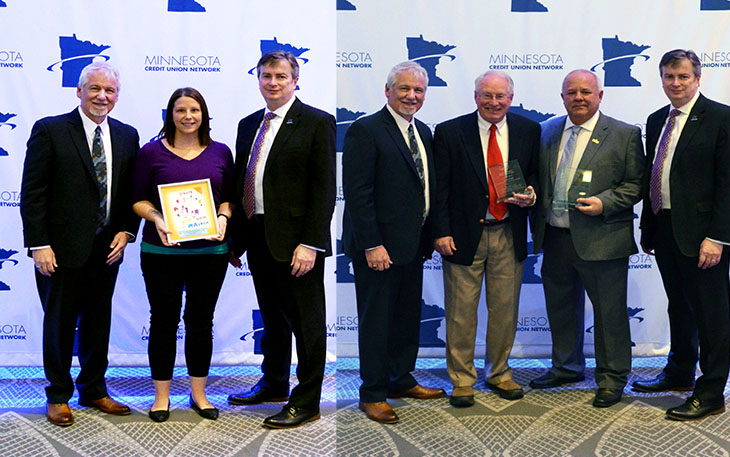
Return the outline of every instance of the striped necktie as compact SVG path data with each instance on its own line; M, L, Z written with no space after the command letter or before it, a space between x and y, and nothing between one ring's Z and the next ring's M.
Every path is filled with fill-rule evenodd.
M97 233L101 232L107 221L107 166L100 126L97 126L94 133L91 155L96 176L99 194L99 200L97 220Z

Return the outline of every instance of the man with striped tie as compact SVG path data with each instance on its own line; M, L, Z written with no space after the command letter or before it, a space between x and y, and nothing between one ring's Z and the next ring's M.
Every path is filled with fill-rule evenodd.
M77 87L80 107L67 114L41 119L35 123L28 141L21 188L21 212L25 244L35 263L37 288L44 311L43 334L43 353L45 374L50 384L47 388L47 419L55 425L66 426L73 424L73 417L68 405L75 386L70 374L76 328L78 323L78 355L81 371L76 381L80 405L95 407L109 414L130 415L130 408L108 397L104 376L108 363L107 356L111 316L111 301L117 275L126 244L134 239L140 222L131 209L131 180L140 139L134 128L107 116L117 102L120 88L118 71L104 62L91 64L83 69Z
M535 251L544 250L542 273L547 313L551 329L552 343L552 367L543 375L529 382L532 388L549 388L584 380L585 359L583 350L585 293L593 304L596 367L595 380L598 387L593 402L594 407L608 407L619 402L631 368L631 344L627 305L628 256L638 252L633 233L633 206L640 200L644 161L640 129L609 117L598 111L603 92L598 76L586 70L574 70L564 78L561 96L568 115L550 119L542 124L539 158L538 212L534 231ZM578 192L585 192L586 196L580 197Z

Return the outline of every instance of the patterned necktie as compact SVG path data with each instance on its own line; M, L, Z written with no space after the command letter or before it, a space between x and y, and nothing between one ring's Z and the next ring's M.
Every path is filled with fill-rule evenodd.
M410 124L408 128L409 148L420 180L423 188L425 189L425 176L422 158L419 149L418 145L417 140L414 133L413 124Z
M101 135L101 129L98 125L95 130L92 145L92 149L91 154L96 176L99 194L99 200L97 220L97 234L101 231L106 223L107 215L107 168L106 159L104 151L104 146Z
M554 214L559 217L568 209L568 191L569 185L568 181L571 167L575 153L577 137L582 127L574 125L571 129L571 134L565 145L558 167L554 190L553 202L552 206Z
M256 169L265 135L268 130L271 119L277 116L272 112L268 112L264 117L264 121L254 142L244 181L244 195L243 199L245 214L249 220L253 215L255 210L255 183Z
M503 158L496 137L496 125L491 123L490 130L490 134L488 142L487 159L487 164L488 168L497 165L503 165ZM497 203L498 198L492 178L488 180L489 196L489 212L498 220L502 220L507 212L507 204L503 202Z
M658 214L662 206L661 186L663 166L665 161L668 148L670 142L671 132L674 126L676 116L682 112L677 109L673 109L670 113L668 121L665 129L660 140L655 160L651 171L650 182L650 191L651 209L654 214Z

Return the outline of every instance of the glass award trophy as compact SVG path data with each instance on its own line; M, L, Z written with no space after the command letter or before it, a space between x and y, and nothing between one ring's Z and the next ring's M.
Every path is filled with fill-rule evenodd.
M516 160L509 160L505 166L502 164L493 165L488 168L489 179L491 180L495 188L497 195L497 202L501 202L511 197L515 194L524 194L529 195L532 191L527 189L526 183L518 161Z
M577 206L583 206L583 204L577 202L577 198L586 198L590 196L590 190L592 178L592 170L576 169L571 186L568 190L568 207L573 208Z

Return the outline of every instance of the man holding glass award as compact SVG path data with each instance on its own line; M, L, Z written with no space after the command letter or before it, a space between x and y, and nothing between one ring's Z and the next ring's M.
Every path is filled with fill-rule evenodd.
M584 380L585 357L583 352L585 292L590 299L594 309L596 366L595 378L598 388L593 403L594 407L607 407L619 402L631 368L631 344L627 305L628 256L638 252L633 233L633 207L640 199L644 160L640 129L609 117L598 111L603 94L598 76L586 70L574 70L564 78L561 96L568 115L550 119L542 124L539 158L538 212L534 229L535 253L544 248L542 275L547 311L552 337L552 369L529 383L532 388L549 388Z
M474 404L473 387L478 377L473 363L477 323L477 313L482 283L486 276L486 298L488 313L486 368L487 386L505 399L516 400L523 397L523 389L512 380L512 373L508 360L515 337L520 289L527 249L527 207L535 204L536 198L532 186L527 186L524 176L530 181L536 179L540 128L538 123L508 112L515 91L513 81L507 74L499 71L489 71L476 78L474 96L478 111L444 122L435 128L434 151L438 184L435 209L434 247L443 257L448 370L453 386L450 404L456 407L468 407Z

